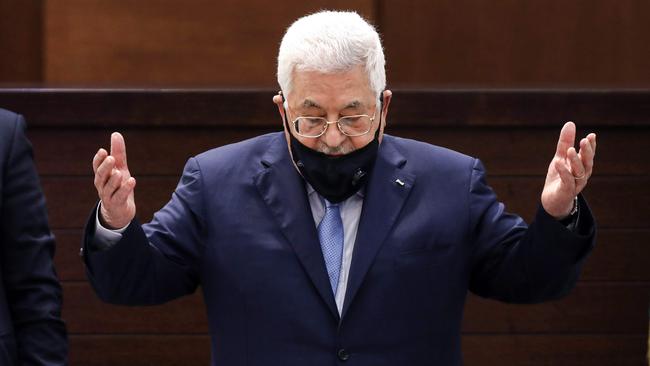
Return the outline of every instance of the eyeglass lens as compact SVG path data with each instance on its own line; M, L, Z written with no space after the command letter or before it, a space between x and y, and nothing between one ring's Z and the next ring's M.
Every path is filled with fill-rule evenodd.
M368 132L370 129L372 121L369 116L363 115L344 117L338 120L338 126L343 134L351 136L362 135ZM295 124L296 131L303 136L315 137L321 135L327 127L328 123L326 119L321 117L300 117L296 119Z

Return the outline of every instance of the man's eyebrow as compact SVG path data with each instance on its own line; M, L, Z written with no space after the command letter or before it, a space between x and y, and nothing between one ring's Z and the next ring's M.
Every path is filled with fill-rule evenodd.
M363 103L357 100L356 100L347 104L344 108L345 109L357 109L362 106L363 106Z
M302 104L302 107L305 108L312 108L323 109L322 107L315 102L309 99L305 99Z
M310 108L325 109L322 107L317 103L309 99L305 99L302 104L301 107L306 108ZM364 104L358 100L354 100L346 105L343 109L357 109L363 106Z

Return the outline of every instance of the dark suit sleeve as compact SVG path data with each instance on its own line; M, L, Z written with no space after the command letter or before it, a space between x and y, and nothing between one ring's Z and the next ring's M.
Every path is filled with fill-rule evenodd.
M24 121L21 116L16 116L15 127L3 173L2 202L1 258L2 275L12 318L20 365L63 365L67 363L67 337L65 327L60 315L62 298L61 289L54 270L53 259L55 248L54 238L49 229L44 197L34 165L31 146L24 134Z
M83 251L89 280L99 297L106 302L129 305L148 305L159 304L196 291L199 282L200 270L200 260L204 246L203 201L202 179L197 162L192 158L187 163L180 181L168 203L155 214L151 223L142 225L134 219L123 234L121 240L109 248L102 250L93 244L95 229L95 209L91 214L86 226L83 245Z
M497 201L496 196L485 180L485 172L480 162L476 161L473 171L470 192L470 205L472 234L474 251L470 290L481 296L516 303L535 303L559 298L566 295L574 287L584 260L594 245L595 241L595 222L584 198L579 196L579 216L576 221L577 226L571 230L545 212L540 204L534 220L529 227L518 216L506 213L503 204Z

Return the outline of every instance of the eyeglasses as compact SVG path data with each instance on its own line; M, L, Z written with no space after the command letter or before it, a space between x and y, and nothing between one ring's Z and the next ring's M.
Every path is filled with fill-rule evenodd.
M342 134L351 137L355 137L365 135L371 130L376 114L376 109L375 114L371 117L365 114L348 116L343 117L336 121L329 121L323 117L299 117L292 121L296 133L300 136L310 138L316 138L322 136L326 131L329 125L336 123L339 130Z

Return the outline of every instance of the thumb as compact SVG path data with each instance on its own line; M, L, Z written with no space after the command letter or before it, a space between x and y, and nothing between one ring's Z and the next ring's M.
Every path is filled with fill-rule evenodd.
M118 169L124 169L128 170L126 150L125 143L123 136L118 132L114 132L111 136L111 151L110 155L114 157L116 162L114 166Z

